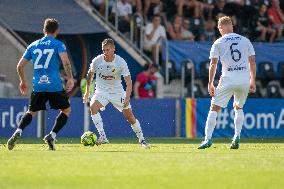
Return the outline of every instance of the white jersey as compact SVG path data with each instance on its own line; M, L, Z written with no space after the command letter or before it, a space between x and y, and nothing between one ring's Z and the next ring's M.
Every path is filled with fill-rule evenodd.
M249 56L255 55L254 49L251 43L247 38L242 36L235 33L230 33L223 36L214 42L211 48L210 55L209 59L215 58L219 58L221 62L222 66L222 73L221 78L224 83L230 85L238 85L249 84L250 80L249 61Z
M106 62L104 59L104 55L102 54L93 59L91 64L90 67L91 70L96 73L96 80L95 85L96 85L95 89L95 93L107 93L122 94L124 91L123 87L121 83L121 76L126 77L124 76L129 76L130 74L126 61L122 58L116 54L114 60L111 62Z

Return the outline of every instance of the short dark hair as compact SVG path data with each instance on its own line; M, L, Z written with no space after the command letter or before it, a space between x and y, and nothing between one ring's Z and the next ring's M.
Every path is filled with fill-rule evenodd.
M114 40L110 38L107 38L102 41L102 46L106 45L110 45L115 46Z
M157 14L154 14L152 18L152 20L155 20L153 19L157 17L161 18L161 16L158 12Z
M43 30L47 33L55 33L55 32L58 28L59 27L59 23L56 19L52 18L47 18L47 20L46 18L44 22L44 26Z

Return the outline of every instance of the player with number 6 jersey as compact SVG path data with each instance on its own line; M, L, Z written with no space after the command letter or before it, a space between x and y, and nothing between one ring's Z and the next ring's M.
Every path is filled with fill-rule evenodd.
M226 108L231 97L234 96L234 104L235 118L234 116L235 133L230 148L235 149L239 149L240 136L242 127L244 120L244 113L242 109L247 98L249 92L253 93L256 89L255 82L256 71L255 58L255 51L250 41L246 37L233 33L233 27L231 19L225 16L218 19L218 28L222 36L213 43L210 53L210 59L208 91L211 97L212 97L210 110L207 119L205 129L205 139L198 148L201 149L209 148L212 144L212 140L211 140L214 129L216 125L217 114L220 110L220 108ZM216 89L213 84L218 60L220 60L222 67L222 74Z
M33 90L31 95L29 109L23 116L16 131L7 142L7 146L9 150L13 149L17 140L21 137L23 131L31 122L34 116L41 110L46 110L46 102L49 102L51 109L61 109L50 133L44 137L44 141L48 144L50 150L55 150L55 138L57 134L63 127L66 123L71 110L68 96L65 91L69 92L73 88L74 84L71 65L67 54L65 45L60 41L55 39L59 32L58 28L59 26L58 21L54 19L49 18L45 20L43 29L44 37L30 44L24 53L17 66L17 69L20 81L19 87L22 95L26 95L28 86L25 76L24 67L31 61L34 69L33 84ZM60 77L60 66L62 63L68 79L66 85L66 91L64 89Z

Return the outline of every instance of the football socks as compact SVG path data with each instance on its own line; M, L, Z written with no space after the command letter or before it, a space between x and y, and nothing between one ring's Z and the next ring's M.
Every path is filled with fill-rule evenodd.
M212 138L212 136L214 129L216 125L217 112L215 111L209 111L208 116L206 121L205 134L205 141L206 141Z
M97 114L93 115L91 115L93 122L94 123L97 130L101 137L102 136L106 136L105 133L103 126L103 124L101 116L99 112Z
M139 140L140 141L144 140L143 133L141 129L139 121L138 122L137 118L135 123L131 125L132 129L135 133Z
M65 113L61 112L61 114L60 112L56 119L53 127L51 131L51 132L58 133L64 126L67 122L68 118L68 117Z
M239 136L240 138L240 135L244 121L244 113L242 109L237 109L239 110L235 110L234 124L235 126L235 136Z

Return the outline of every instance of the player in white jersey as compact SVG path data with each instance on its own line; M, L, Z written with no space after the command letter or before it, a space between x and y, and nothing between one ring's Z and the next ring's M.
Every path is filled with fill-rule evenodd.
M239 149L240 135L244 119L244 114L242 109L244 105L249 92L253 93L256 89L255 82L256 71L255 58L255 51L249 39L233 32L233 27L231 19L225 15L218 20L218 29L222 36L214 42L211 49L209 58L211 59L209 71L209 76L208 91L211 97L212 97L210 110L207 118L205 130L205 139L197 149L202 149L209 148L212 144L212 134L216 125L217 114L221 108L226 108L231 97L234 96L234 104L235 118L234 116L235 133L230 148L235 149ZM222 74L216 90L213 83L219 58L222 65Z
M106 136L103 126L102 118L99 112L100 108L102 110L108 103L112 103L115 108L122 112L125 117L130 124L132 128L139 140L141 146L146 148L149 147L145 141L139 122L133 114L130 103L130 97L132 90L132 82L131 77L126 61L118 55L115 54L115 48L114 41L109 38L102 41L102 48L103 54L100 55L94 58L90 66L87 76L87 84L86 91L83 98L84 104L88 101L90 94L90 85L93 79L94 73L96 73L95 92L91 100L90 106L91 114L92 119L95 125L100 136L95 144L99 145L102 144L109 143ZM121 83L121 76L123 76L127 86L125 92Z

